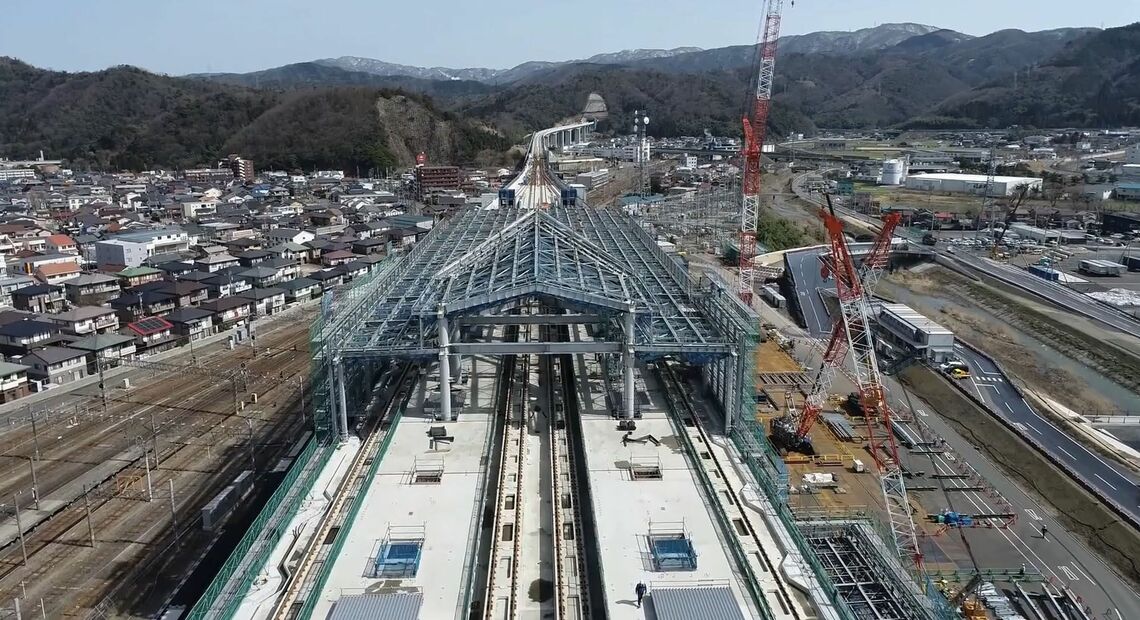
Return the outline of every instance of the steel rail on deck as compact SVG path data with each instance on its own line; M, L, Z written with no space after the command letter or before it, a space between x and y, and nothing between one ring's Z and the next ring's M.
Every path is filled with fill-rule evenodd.
M517 613L519 555L521 550L522 488L526 448L526 426L527 389L529 373L529 361L525 356L516 360L511 385L506 388L507 397L501 413L507 418L503 428L498 490L492 525L493 541L489 558L490 562L483 618L514 618ZM504 555L499 546L504 542L511 542L510 555ZM512 528L509 540L504 541L503 528L508 525ZM504 598L506 609L496 614L497 607ZM509 484L508 471L515 476L514 484Z
M364 492L356 492L355 482L379 461L375 454L389 441L395 430L395 423L384 432L380 432L382 423L405 404L411 393L408 384L416 379L410 364L404 368L395 385L392 396L381 415L376 417L368 436L338 488L331 505L306 548L302 562L292 574L285 592L273 609L271 617L276 620L298 617L299 606L312 607L332 565L327 561L333 554L325 555L316 575L310 576L317 564L316 560L329 545L325 544L333 527L339 527L345 522L341 519L346 509L353 510L358 502L352 500L363 499ZM311 582L313 587L309 592L307 601L300 600L302 593ZM341 540L347 533L342 527L338 534Z

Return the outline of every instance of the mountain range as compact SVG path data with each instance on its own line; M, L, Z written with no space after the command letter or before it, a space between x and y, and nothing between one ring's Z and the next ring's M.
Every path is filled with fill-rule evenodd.
M267 164L284 166L379 167L409 163L410 154L426 149L432 157L466 163L486 161L528 132L580 114L591 94L604 100L610 116L599 129L624 134L634 110L649 109L652 135L739 135L739 119L748 97L756 46L744 45L712 49L631 50L565 62L528 62L506 70L422 68L354 57L316 60L242 74L201 74L182 78L157 75L125 66L92 73L64 73L37 69L13 59L0 59L0 156L25 157L41 149L76 162L125 168L197 165L230 152L240 152ZM830 129L1110 126L1140 125L1140 25L1105 30L1077 28L1032 32L1005 30L978 37L920 24L889 24L850 33L822 32L783 38L777 62L770 130L774 135Z
M428 81L472 81L490 84L509 84L551 69L577 64L623 65L643 61L650 61L706 51L696 47L678 47L670 49L632 49L609 53L600 53L584 59L564 61L528 61L507 69L430 67L412 66L357 56L317 59L300 65L316 64L350 72L392 77L399 76ZM910 23L889 24L847 32L827 31L781 37L779 46L786 53L852 54L882 49L893 46L913 37L939 31L936 27ZM253 80L269 72L278 72L283 66L244 74L210 73L206 74L192 74L185 77L202 78L233 83L243 81L242 76L252 76Z

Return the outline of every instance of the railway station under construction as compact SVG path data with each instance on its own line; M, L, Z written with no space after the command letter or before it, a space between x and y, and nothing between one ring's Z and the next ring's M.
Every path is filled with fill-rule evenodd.
M393 255L372 276L327 297L310 333L313 439L297 457L286 478L189 613L188 618L388 617L393 618L622 618L648 589L647 603L660 618L718 618L954 618L944 596L902 564L876 522L820 513L807 521L789 505L789 473L756 413L755 358L762 337L758 317L714 271L697 278L629 215L573 202L524 209L508 201L469 207L442 223L408 253ZM558 132L571 126L536 133L532 153ZM548 195L559 196L560 181L547 174Z

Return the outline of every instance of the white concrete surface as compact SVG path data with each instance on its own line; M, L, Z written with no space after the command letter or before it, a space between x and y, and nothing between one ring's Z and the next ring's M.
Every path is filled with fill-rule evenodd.
M339 447L322 469L297 513L287 527L288 532L273 549L235 614L235 618L260 620L268 618L278 597L283 594L284 578L281 568L283 562L295 553L306 548L319 526L321 519L327 511L338 486L361 448L361 440L352 435L347 442Z
M347 535L347 539L322 591L312 617L324 619L340 596L365 593L416 590L423 592L422 618L453 618L462 600L465 564L472 526L480 521L481 496L478 492L479 480L485 467L482 461L492 419L491 414L497 363L468 358L466 364L475 363L470 384L473 400L456 422L443 423L455 442L430 449L427 432L435 422L423 416L423 390L418 390L402 420L394 430L393 438L374 478L368 485L363 505ZM424 537L418 575L400 579L370 577L374 558L390 527L423 527ZM416 462L443 460L444 471L440 484L411 484Z
M623 432L616 429L616 421L604 413L584 413L582 417L583 436L597 528L608 615L615 620L644 618L643 613L635 604L634 586L641 580L653 587L704 580L728 581L745 617L754 617L745 602L747 594L730 561L727 549L722 544L710 510L704 502L699 485L667 417L663 396L647 377L649 403L641 394L643 418L639 420L633 438L651 434L662 442L658 448L649 443L622 445ZM655 526L683 526L693 544L697 557L696 571L654 572L647 539L652 521ZM663 479L638 481L631 480L627 464L631 459L659 459Z

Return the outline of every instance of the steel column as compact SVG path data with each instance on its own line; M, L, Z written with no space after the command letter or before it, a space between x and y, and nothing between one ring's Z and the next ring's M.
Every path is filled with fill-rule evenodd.
M338 422L340 437L342 441L347 440L348 433L346 388L344 374L344 361L338 357L334 362L335 366L335 379L338 407L337 405Z
M439 372L441 416L443 420L448 421L452 420L450 389L450 361L448 356L449 350L449 327L444 305L440 304L437 309L437 321L439 345L440 349L439 356Z
M635 311L631 304L624 317L625 338L624 359L624 374L625 418L630 419L634 418L635 407L634 369L635 365L634 348Z

